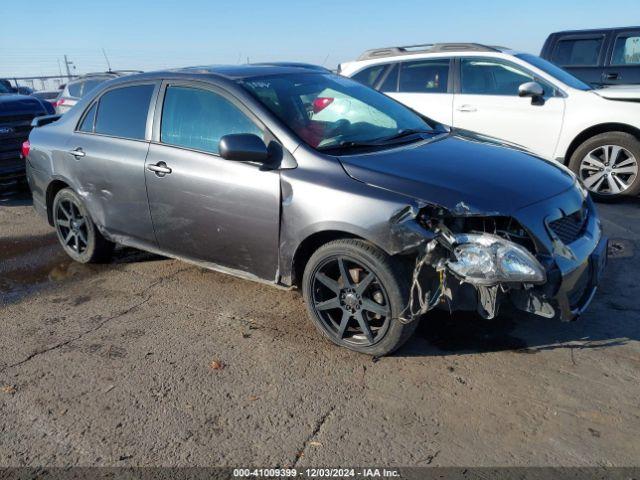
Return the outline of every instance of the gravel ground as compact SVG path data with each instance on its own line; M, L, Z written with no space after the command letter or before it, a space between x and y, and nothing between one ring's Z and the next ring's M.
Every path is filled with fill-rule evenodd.
M50 227L35 214L26 198L0 204L0 466L188 466L299 466L389 465L492 466L637 466L640 456L640 292L639 272L640 202L599 206L606 232L617 244L604 281L588 313L576 323L562 323L521 314L485 321L473 315L432 313L422 321L415 337L395 355L377 360L332 346L320 337L308 320L300 295L124 248L109 265L85 266L69 262L58 245Z

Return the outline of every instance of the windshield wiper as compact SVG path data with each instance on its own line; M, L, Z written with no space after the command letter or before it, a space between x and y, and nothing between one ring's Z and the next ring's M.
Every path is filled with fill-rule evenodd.
M381 144L370 142L348 141L342 141L336 144L333 144L317 147L317 150L321 151L325 151L345 149L358 148L377 147L381 146Z
M395 134L391 136L383 138L377 140L377 142L381 142L385 143L389 141L395 140L409 136L420 134L429 134L434 132L432 130L412 129L402 129Z
M420 134L430 134L434 131L414 129L404 129L391 136L378 139L371 141L343 141L335 144L319 147L318 150L324 151L328 150L375 147L380 147L387 146L394 143L388 143L410 136Z

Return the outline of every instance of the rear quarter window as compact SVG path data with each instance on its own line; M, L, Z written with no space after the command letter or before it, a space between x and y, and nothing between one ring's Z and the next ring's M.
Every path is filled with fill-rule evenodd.
M111 90L100 97L95 124L95 133L123 138L143 140L145 136L147 118L150 102L154 88L154 84L123 87Z
M86 113L83 119L78 128L79 131L84 132L89 132L87 133L93 132L94 125L95 115L97 108L97 103L93 103L93 104L90 108Z
M365 69L353 75L352 79L371 87L373 87L379 79L381 74L388 65L377 65Z

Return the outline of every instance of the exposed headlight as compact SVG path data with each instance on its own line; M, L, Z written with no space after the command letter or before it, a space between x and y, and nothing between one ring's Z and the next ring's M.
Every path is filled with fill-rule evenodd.
M449 269L470 283L480 285L489 285L508 282L533 283L543 283L546 279L546 273L541 264L524 248L499 236L488 234L455 234L457 244L454 248L454 258L448 262Z

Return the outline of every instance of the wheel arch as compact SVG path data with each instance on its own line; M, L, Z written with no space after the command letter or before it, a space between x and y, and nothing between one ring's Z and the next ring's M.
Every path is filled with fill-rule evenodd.
M291 264L291 285L300 287L301 285L304 270L309 260L315 251L323 245L329 242L340 239L358 239L374 243L360 235L344 230L322 230L311 234L302 240L296 249L293 256Z
M49 224L53 227L53 202L55 197L59 191L65 188L70 188L70 184L65 179L59 178L54 178L47 186L45 198L46 202L46 206L47 218Z
M610 132L621 132L630 134L640 140L640 129L624 123L609 122L592 126L584 130L576 136L570 144L564 156L564 164L568 165L572 155L580 145L593 136Z

